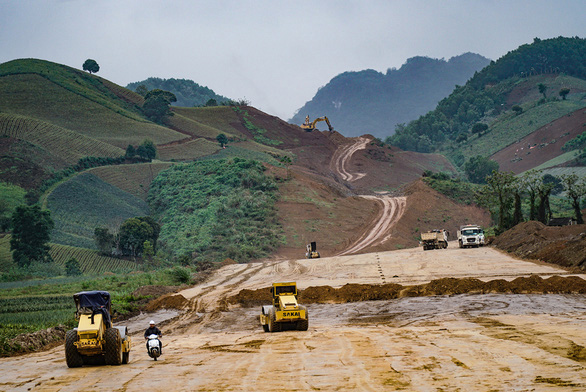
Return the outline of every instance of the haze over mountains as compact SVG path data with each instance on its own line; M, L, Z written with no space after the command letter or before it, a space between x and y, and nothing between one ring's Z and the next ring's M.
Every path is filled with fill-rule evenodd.
M446 60L419 56L411 58L399 69L389 69L385 74L371 69L355 72L345 72L335 77L327 84L318 90L314 97L301 108L296 113L289 121L294 124L302 124L308 114L311 120L326 115L336 130L336 123L344 136L357 136L369 133L381 139L392 135L396 124L407 123L435 108L438 102L450 94L456 85L463 84L478 71L490 63L490 59L474 53L465 53Z

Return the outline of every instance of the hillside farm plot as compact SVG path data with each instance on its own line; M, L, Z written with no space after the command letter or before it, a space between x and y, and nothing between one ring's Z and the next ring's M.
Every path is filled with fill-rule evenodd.
M125 220L132 217L148 215L148 205L141 199L103 181L91 173L83 173L61 184L50 193L47 199L47 206L56 225L51 236L53 242L61 244L75 246L92 249L96 249L93 237L96 227L116 228Z
M169 168L174 163L162 162L155 162L151 163L131 164L125 165L103 166L91 169L88 172L98 177L105 182L130 194L138 198L146 201L150 184L160 171Z
M108 107L61 87L38 75L10 75L0 77L0 105L4 113L28 116L77 132L124 149L130 144L138 145L148 138L156 144L167 143L187 137L180 133L144 120L140 121L117 112Z
M67 129L45 122L18 115L11 115L0 113L0 134L14 138L24 140L40 147L51 154L64 160L69 164L73 164L77 163L79 159L86 156L107 157L118 157L124 155L124 150L106 143Z
M170 126L175 129L180 129L182 133L188 134L193 137L198 137L210 139L214 140L219 134L223 133L230 137L234 137L233 133L234 131L232 129L232 133L224 132L218 129L213 127L206 124L200 123L193 119L189 118L177 113L168 119Z
M504 115L491 126L490 132L482 136L477 139L471 138L462 149L465 156L473 156L480 155L485 156L493 154L516 142L542 127L575 111L586 107L586 102L581 100L567 100L550 102L527 109L522 114L507 113ZM561 135L550 135L553 137L558 137Z
M218 151L220 147L218 142L212 142L202 138L197 139L188 141L184 143L176 143L160 146L158 150L159 157L164 160L178 160L182 161L193 160L204 156L211 155Z
M202 126L206 126L206 129L214 129L214 132L223 133L230 137L242 138L246 136L236 127L241 127L239 118L231 107L224 106L220 107L192 108L174 107L173 110L176 114L194 122ZM210 133L209 135L201 134L197 134L197 136L210 138L212 134L214 139L217 135L217 134Z
M81 248L53 243L49 243L50 248L49 252L54 262L60 266L64 267L67 261L74 258L79 262L81 271L85 274L99 274L107 272L122 271L127 271L136 269L136 264L128 260L102 256L96 250ZM8 271L13 265L12 255L10 251L10 235L6 235L0 239L0 271Z

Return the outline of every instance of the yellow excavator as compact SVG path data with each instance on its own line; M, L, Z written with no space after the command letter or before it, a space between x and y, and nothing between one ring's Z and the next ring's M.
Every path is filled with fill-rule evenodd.
M316 129L316 123L321 121L325 121L328 125L329 131L334 131L334 129L330 123L327 117L325 116L317 118L312 122L310 122L309 116L306 116L305 123L300 126L300 127L308 132L310 132Z

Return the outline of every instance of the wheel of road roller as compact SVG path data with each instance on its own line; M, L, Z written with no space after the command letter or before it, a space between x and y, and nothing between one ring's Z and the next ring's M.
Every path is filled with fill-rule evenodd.
M308 321L309 318L307 310L305 306L300 306L300 310L301 309L305 311L306 319L304 320L299 320L297 323L297 330L302 331L306 331L308 330L309 320Z
M70 330L66 332L65 353L67 366L70 368L80 367L83 366L83 356L79 352L77 348L74 343L78 340L78 335L76 330Z
M271 333L274 332L280 332L281 330L281 324L277 322L276 321L276 317L275 310L273 307L270 311L269 318L269 330Z
M105 360L107 365L114 365L116 366L122 364L123 356L122 347L122 343L120 335L120 331L116 328L108 328L105 335L106 341Z

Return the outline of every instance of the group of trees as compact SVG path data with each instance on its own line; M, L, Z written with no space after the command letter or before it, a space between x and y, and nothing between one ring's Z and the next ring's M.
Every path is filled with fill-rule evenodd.
M176 97L176 101L175 105L183 107L206 106L216 106L229 100L227 98L217 94L212 90L207 87L198 84L191 80L170 78L166 79L152 77L145 80L128 84L126 88L135 91L144 97L151 90L159 89L173 93Z
M549 175L542 175L541 171L531 170L519 177L510 172L500 172L496 170L486 177L486 184L479 192L480 203L491 211L496 218L497 224L497 231L501 232L514 226L524 220L522 205L524 199L528 200L528 220L537 220L545 224L551 219L550 198L551 194L566 190L566 197L570 200L577 223L582 224L584 222L580 207L580 201L586 194L586 179L580 177L575 174L566 174L556 177Z
M127 146L125 154L125 158L130 159L137 157L141 158L145 160L151 160L156 158L157 154L157 149L154 143L150 139L145 139L142 144L136 147L132 145Z
M158 240L161 228L160 225L152 218L148 216L144 217L136 217L125 220L121 225L117 233L111 233L108 228L96 228L94 232L94 239L101 254L108 256L134 256L132 257L152 256L156 253Z

